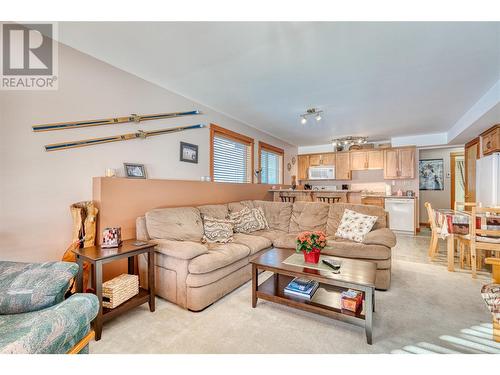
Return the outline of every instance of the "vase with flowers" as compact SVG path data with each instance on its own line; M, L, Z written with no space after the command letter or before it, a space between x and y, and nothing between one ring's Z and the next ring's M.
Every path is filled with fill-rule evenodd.
M296 240L296 252L302 252L304 255L304 261L308 263L319 263L320 253L326 245L326 236L324 232L320 231L307 231L299 234Z

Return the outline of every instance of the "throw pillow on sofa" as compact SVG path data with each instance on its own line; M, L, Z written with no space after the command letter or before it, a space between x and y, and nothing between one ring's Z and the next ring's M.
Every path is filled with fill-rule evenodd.
M233 241L233 221L226 219L220 219L208 216L203 216L204 235L201 242L208 243L227 243Z
M378 218L377 216L365 215L345 208L342 218L335 235L341 238L351 240L357 242L362 242L366 234L370 232Z
M260 230L269 229L269 227L262 208L254 208L253 209L245 208L240 211L229 214L229 219L234 222L234 233L249 233L254 232Z

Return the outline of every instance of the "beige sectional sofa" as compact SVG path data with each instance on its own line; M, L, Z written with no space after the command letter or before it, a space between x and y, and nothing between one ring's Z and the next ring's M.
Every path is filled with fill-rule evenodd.
M396 243L395 235L387 228L387 214L381 207L340 203L331 205L324 203L302 202L290 203L266 201L244 201L225 204L190 207L154 209L137 219L137 239L150 241L156 244L156 289L157 295L192 311L200 311L244 283L251 279L251 268L250 259L273 246L294 249L297 234L302 231L319 230L325 231L328 237L328 246L323 253L335 256L367 260L377 264L376 288L384 290L390 287L391 267L391 249ZM225 244L202 244L203 233L202 215L224 218L230 213L246 208L262 207L270 228L248 234L236 233L232 242ZM365 237L363 244L335 238L335 233L346 208L365 214L379 216L373 230ZM145 260L140 258L139 265L142 285L147 285Z

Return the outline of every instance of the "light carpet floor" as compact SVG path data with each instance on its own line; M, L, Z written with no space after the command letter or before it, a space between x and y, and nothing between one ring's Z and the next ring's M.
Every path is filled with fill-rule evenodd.
M468 271L448 272L445 267L444 240L440 244L442 254L435 263L428 263L426 255L429 238L426 234L417 236L398 236L398 244L393 250L393 276L390 291L376 291L376 312L374 316L373 345L367 345L364 329L350 324L260 300L255 310L251 306L251 283L247 283L203 311L198 313L186 311L158 297L156 312L150 313L146 304L105 324L101 341L91 343L91 353L390 353L420 342L438 346L443 335L454 335L465 327L478 326L491 323L491 317L480 295L480 287L490 279L486 272L474 281Z

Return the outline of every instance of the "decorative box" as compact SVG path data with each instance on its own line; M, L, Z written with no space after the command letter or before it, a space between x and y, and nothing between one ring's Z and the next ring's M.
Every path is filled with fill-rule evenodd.
M121 230L120 226L115 228L105 228L102 234L102 243L101 247L104 248L111 248L118 247L120 246L122 242L121 237Z
M341 309L349 311L356 313L361 310L364 294L365 293L350 289L341 293Z
M139 293L139 279L138 275L123 274L103 283L102 289L103 301L103 307L109 308L111 309L115 308L121 304Z

